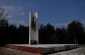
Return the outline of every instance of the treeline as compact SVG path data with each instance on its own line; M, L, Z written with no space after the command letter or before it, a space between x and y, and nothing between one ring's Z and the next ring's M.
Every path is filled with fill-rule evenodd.
M62 27L60 28L55 27L52 25L48 23L47 25L41 24L39 27L39 43L42 44L85 44L85 33L83 24L78 21L72 21L71 24L70 22L66 28ZM19 44L28 44L29 42L29 27L27 26L20 25L18 28L17 26L13 24L9 24L7 20L5 19L1 19L0 22L0 45L7 44L11 44L9 43L14 44L12 43Z
M30 27L21 25L18 27L15 26L17 25L11 24L10 25L6 19L1 19L0 22L0 45L7 44L13 43L11 44L16 43L16 44L19 43L21 44L22 42L24 44L29 43L29 28Z
M39 35L40 43L45 44L85 44L85 33L83 24L78 21L72 21L71 24L70 22L66 28L63 27L59 28L55 27L50 24L45 25L45 27L42 23L39 30Z

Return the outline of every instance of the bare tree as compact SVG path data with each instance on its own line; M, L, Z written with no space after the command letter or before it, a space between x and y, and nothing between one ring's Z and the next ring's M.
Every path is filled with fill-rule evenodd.
M0 20L3 19L5 19L8 15L4 8L1 8L0 6Z
M8 21L6 19L8 15L5 9L1 7L0 8L0 27L3 26L8 26Z

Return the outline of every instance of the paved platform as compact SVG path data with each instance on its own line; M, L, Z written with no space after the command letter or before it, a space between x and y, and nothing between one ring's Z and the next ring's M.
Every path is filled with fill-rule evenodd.
M21 44L7 44L5 47L14 49L27 52L31 52L35 53L46 54L58 52L69 50L74 49L80 47L76 44L43 44L35 45Z
M0 48L0 55L43 55L38 53L33 53L29 52L21 51L9 48L1 47Z

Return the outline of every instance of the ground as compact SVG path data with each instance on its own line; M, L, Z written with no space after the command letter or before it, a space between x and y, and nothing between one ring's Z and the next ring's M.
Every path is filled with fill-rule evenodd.
M12 49L3 47L0 47L0 55L36 55L34 54L39 55L41 54L38 53L32 53L28 52L30 53L25 52Z
M33 53L20 51L8 48L2 47L0 47L0 55L42 55L38 53ZM85 45L80 45L80 47L79 48L67 51L60 52L51 54L47 54L50 55L84 55L85 53Z
M79 48L67 51L60 52L52 54L48 54L51 55L85 55L85 45L79 45Z

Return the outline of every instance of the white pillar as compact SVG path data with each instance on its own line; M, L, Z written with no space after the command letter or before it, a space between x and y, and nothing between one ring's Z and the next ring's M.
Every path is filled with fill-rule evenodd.
M29 46L31 43L31 23L32 11L30 11L29 16Z
M39 40L38 37L39 39L38 35L39 37L38 25L38 13L37 11L35 17L36 15L36 30L37 38L36 36L37 44L39 44Z
M38 42L38 32L39 34L38 29L38 12L34 13L31 12L33 11L30 11L29 16L29 45L31 45L31 40L36 40L38 45L39 40ZM36 22L35 25L36 23L36 30L33 30L32 25L32 18L34 18Z

